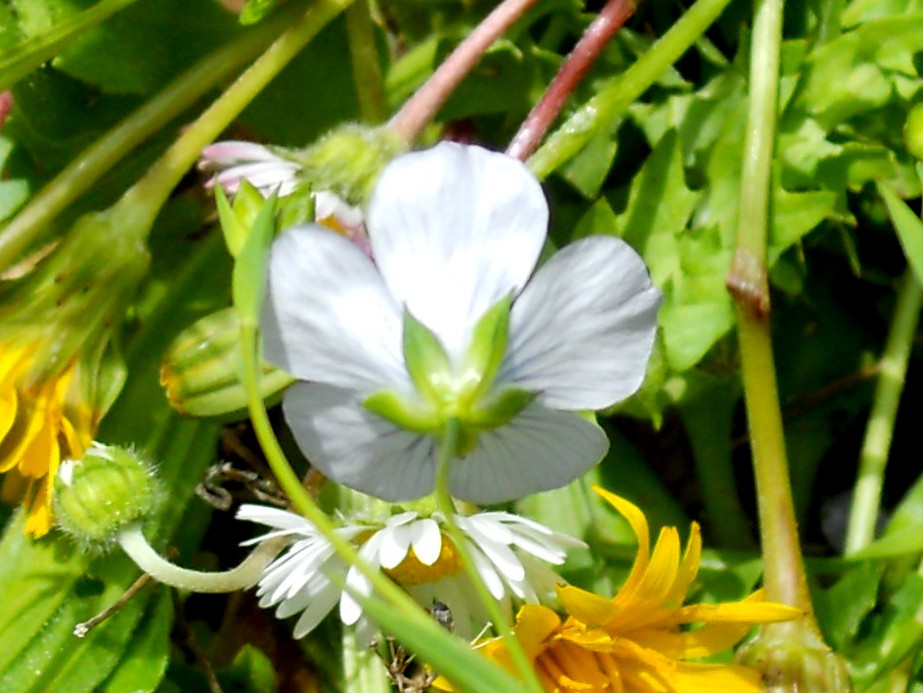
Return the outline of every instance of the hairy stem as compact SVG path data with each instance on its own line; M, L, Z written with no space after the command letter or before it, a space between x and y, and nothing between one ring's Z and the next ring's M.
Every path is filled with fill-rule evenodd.
M273 78L294 58L303 47L353 1L351 0L316 0L305 14L296 21L192 124L184 132L144 176L122 198L119 203L127 215L134 215L134 224L149 229L152 225L155 217L177 183L195 162L203 148L218 136Z
M390 129L409 142L415 140L426 124L430 122L452 92L476 64L487 49L518 19L534 4L537 0L504 0L475 28L415 94L405 104L389 122Z
M609 0L589 26L580 40L568 56L539 102L525 119L505 152L509 155L524 161L531 155L563 108L567 100L583 79L610 40L634 12L638 4L638 0Z
M348 34L354 85L359 103L361 116L365 122L375 124L382 122L387 118L389 111L369 5L369 0L357 0L346 11L345 15Z
M845 554L850 555L862 549L873 540L880 508L884 476L898 408L905 381L910 353L923 303L923 291L912 270L908 268L902 277L892 322L883 355L880 361L880 372L860 456L860 465L851 508L846 539Z
M141 525L136 523L128 527L118 534L117 541L126 554L146 573L160 582L181 589L205 593L223 593L247 589L257 583L266 567L285 545L285 539L279 539L264 541L237 567L228 571L214 572L204 572L180 567L167 560L151 547L142 532Z

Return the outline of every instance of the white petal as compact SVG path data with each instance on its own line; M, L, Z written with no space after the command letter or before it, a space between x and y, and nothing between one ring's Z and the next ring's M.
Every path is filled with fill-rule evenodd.
M312 533L316 531L310 523L302 516L295 513L278 508L255 504L242 504L236 515L236 519L255 522L279 529L290 530L295 530Z
M366 410L357 402L353 393L342 389L313 383L296 383L287 390L283 403L285 416L300 448L317 468L330 478L349 487L389 501L400 501L414 499L431 493L434 487L435 461L435 442L433 438L406 431Z
M444 142L429 150L412 153L396 158L383 170L371 199L367 223L374 257L394 298L440 337L450 354L458 356L467 343L471 326L499 299L522 288L534 267L546 235L548 208L539 183L521 161L477 147Z
M499 600L504 596L506 592L504 584L493 565L484 555L479 548L474 542L469 542L469 551L478 573L481 577L489 591L494 598Z
M414 554L421 564L428 566L433 565L441 554L442 538L440 530L436 522L428 518L424 518L410 526L413 533L411 541Z
M352 595L367 596L371 594L372 590L371 584L367 579L356 567L352 566L347 573L344 590L340 600L340 617L343 623L348 626L356 623L362 615L362 610L360 604ZM378 570L379 566L375 559L379 551L381 539L380 533L376 533L362 546L358 554L360 558L370 564L374 568Z
M319 225L293 226L272 244L268 273L268 293L262 323L265 359L283 368L299 379L320 382L369 394L387 387L406 384L409 379L403 366L401 314L386 290L371 260L357 247L344 237Z
M225 167L234 163L250 161L273 161L277 162L286 161L264 146L253 142L245 141L229 140L214 143L205 147L202 151L199 166L204 167Z
M548 407L570 410L603 409L635 393L643 381L656 334L656 315L661 299L661 292L652 284L643 261L626 243L614 237L595 236L582 240L560 251L539 270L514 304L511 314L510 335L507 355L497 383L510 383L541 394Z
M608 448L608 440L600 428L575 414L548 409L537 402L533 403L506 426L480 433L476 449L466 457L454 461L451 472L450 489L453 496L478 504L499 503L565 485L585 472L600 460Z
M392 569L396 567L406 558L410 544L411 534L407 526L397 526L395 527L388 527L380 531L381 537L381 547L379 551L379 561L382 568L387 569Z
M507 581L519 581L525 578L525 571L522 565L511 549L500 538L491 536L483 531L481 526L474 522L465 522L463 528L471 539L502 574ZM492 525L494 529L497 525Z
M330 582L323 591L319 592L297 621L293 633L293 638L298 639L310 633L333 608L336 604L341 594L339 587Z

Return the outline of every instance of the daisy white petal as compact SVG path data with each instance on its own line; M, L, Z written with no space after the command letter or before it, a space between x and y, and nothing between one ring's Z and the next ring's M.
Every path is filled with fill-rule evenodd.
M499 299L519 291L528 279L544 242L548 215L547 203L536 179L521 162L513 158L479 148L444 142L429 150L398 157L382 171L370 204L368 222L374 257L394 298L439 336L450 354L458 355L466 347L471 326Z
M345 625L353 625L358 621L362 614L361 606L352 595L355 594L359 597L371 595L372 585L368 580L355 566L351 566L346 576L345 587L340 600L340 618ZM381 533L375 533L362 547L359 552L360 559L375 566L374 559L378 553L382 539Z
M575 243L559 252L541 268L517 300L510 315L510 345L498 381L541 393L543 402L554 409L604 409L630 396L641 386L654 343L657 311L662 294L653 286L642 259L622 240L606 236L594 236Z
M388 294L376 269L367 256L346 238L320 225L304 225L291 228L275 241L270 252L268 292L262 323L265 358L303 380L318 381L368 394L385 387L408 383L408 377L402 364L400 311Z
M381 532L381 545L379 551L379 563L383 569L392 569L399 565L406 557L410 547L411 531L404 523L393 525L389 523Z
M455 497L478 504L500 503L529 494L562 486L587 471L602 458L608 447L608 440L600 428L572 413L555 411L535 401L506 426L482 432L475 450L455 462L451 470L450 490Z
M414 499L429 493L434 486L436 439L404 430L363 408L351 391L314 383L298 383L289 388L283 402L285 416L299 446L318 469L333 480L355 489L392 501Z
M340 598L341 590L335 583L328 582L323 589L313 596L311 603L307 605L304 611L297 621L293 631L293 637L297 639L303 637L315 629L322 619L332 611Z
M440 555L442 547L441 533L436 522L428 518L423 518L412 526L412 536L411 541L414 554L422 565L430 566L434 564Z

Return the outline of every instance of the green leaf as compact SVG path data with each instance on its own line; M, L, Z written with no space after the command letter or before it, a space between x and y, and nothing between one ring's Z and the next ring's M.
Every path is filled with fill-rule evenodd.
M127 647L121 660L110 676L100 687L102 693L130 693L138 691L151 691L156 689L166 670L170 653L170 631L173 620L173 602L168 589L161 589L150 608L133 634L133 638Z
M880 581L885 568L881 563L865 562L849 570L829 589L816 591L813 597L819 620L828 643L839 651L843 652L856 636L863 621L877 605Z
M0 91L8 89L24 76L58 54L61 50L81 37L90 29L137 0L103 0L83 11L61 18L55 10L56 3L26 2L22 0L14 0L22 24L21 28L26 37L17 43L7 46L0 43ZM0 25L12 23L12 17L2 17L8 9L0 9ZM0 30L0 37L5 34Z
M269 14L274 8L280 4L281 0L246 0L246 3L240 13L239 20L242 25L247 25L259 22Z
M91 31L84 33L79 41L54 60L54 67L109 94L150 94L166 84L188 66L241 30L232 16L211 0L159 0L134 6L112 17Z
M923 222L886 184L879 184L878 189L887 206L888 212L896 231L908 263L912 268L917 281L923 283Z

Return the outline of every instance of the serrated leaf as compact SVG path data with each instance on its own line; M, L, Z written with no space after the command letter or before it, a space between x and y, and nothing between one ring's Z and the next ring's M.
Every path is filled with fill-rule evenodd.
M884 567L881 563L865 562L845 572L832 587L826 590L818 590L814 595L815 606L827 642L839 651L844 651L856 636L860 626L868 614L875 608Z

